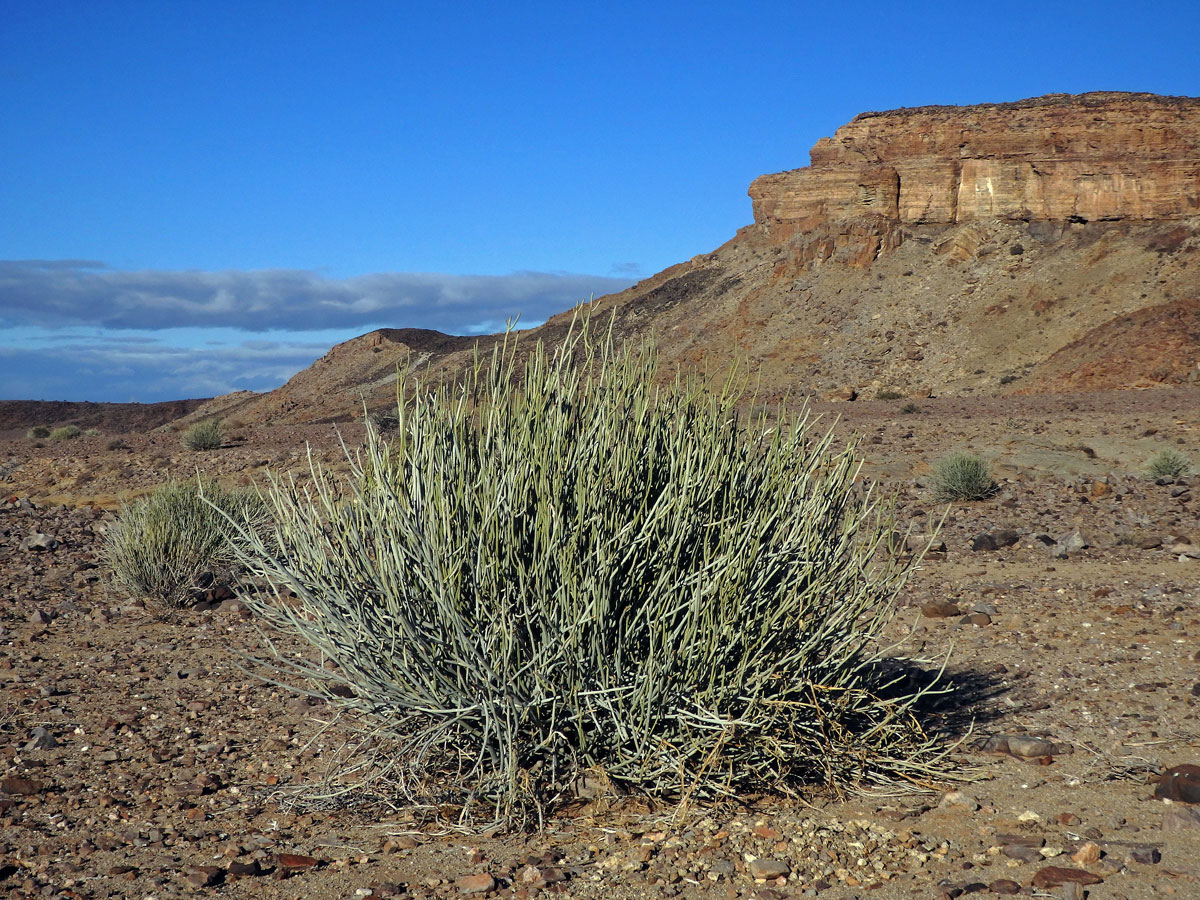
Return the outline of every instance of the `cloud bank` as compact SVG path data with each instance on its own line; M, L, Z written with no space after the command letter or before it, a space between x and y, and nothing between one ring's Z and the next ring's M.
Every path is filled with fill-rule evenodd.
M22 346L0 346L0 399L148 402L215 396L237 390L266 391L278 386L326 352L330 345L299 341L210 341L199 347L177 346L131 332L105 338L74 337L66 341L36 334Z
M309 271L118 271L92 261L0 261L0 399L148 402L219 395L236 390L264 391L277 387L340 342L377 327L419 327L466 335L495 332L516 317L528 328L589 298L620 290L633 282L628 278L533 272L488 277L395 272L334 280Z
M421 273L379 273L335 280L304 270L216 271L116 271L94 261L32 261L0 261L0 325L27 325L48 328L83 325L114 329L153 330L180 327L230 327L250 331L307 331L320 329L388 326L430 328L454 334L478 333L481 323L502 323L519 315L523 322L539 322L588 298L618 291L633 283L630 278L538 272L518 272L506 275L456 275Z

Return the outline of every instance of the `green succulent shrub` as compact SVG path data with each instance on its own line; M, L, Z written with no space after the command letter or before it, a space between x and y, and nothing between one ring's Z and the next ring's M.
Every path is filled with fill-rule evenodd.
M222 445L224 438L223 428L219 421L210 419L199 422L188 428L184 433L181 439L183 445L190 450L199 451L219 449Z
M1146 463L1146 471L1149 477L1156 480L1161 479L1173 479L1188 475L1192 469L1192 465L1188 456L1172 448L1163 448Z
M262 661L362 719L364 732L392 740L386 759L412 796L487 810L510 823L570 795L582 773L657 795L715 797L741 791L789 791L801 784L892 784L928 778L946 760L939 744L925 735L914 709L922 692L890 677L879 638L914 563L887 555L892 509L855 484L860 465L854 445L835 449L831 433L815 433L806 414L738 414L743 395L733 382L713 391L679 378L662 380L653 346L621 346L583 324L555 350L516 348L512 334L456 385L419 385L398 403L396 436L387 441L371 426L362 453L348 453L349 475L337 477L314 462L304 484L273 477L265 495L276 524L277 553L246 532L250 573L275 588L245 597L258 616L313 646L310 662L279 654Z
M27 432L27 438L33 440L45 439L49 437L51 432L47 426L41 425L37 425L30 428Z
M54 428L50 431L48 436L51 441L62 441L75 439L81 435L81 430L77 425L70 424Z
M265 534L268 525L267 506L254 490L227 490L215 483L171 482L122 508L117 521L105 535L106 556L117 584L133 598L148 598L167 608L185 607L195 596L206 577L229 581L239 567L235 545L247 534Z
M977 455L964 451L958 451L943 458L933 465L933 489L935 497L941 501L968 500L981 500L991 496L997 491L997 486L991 474L989 465L985 460Z

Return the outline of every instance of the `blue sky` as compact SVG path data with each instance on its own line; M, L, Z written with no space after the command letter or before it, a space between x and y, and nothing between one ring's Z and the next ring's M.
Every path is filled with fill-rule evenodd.
M274 387L336 343L377 327L430 327L463 335L493 330L518 313L526 324L718 246L752 219L746 187L759 174L807 165L810 146L861 111L905 106L1005 101L1054 92L1132 90L1200 96L1200 3L832 3L476 2L72 2L0 0L0 399L158 400Z

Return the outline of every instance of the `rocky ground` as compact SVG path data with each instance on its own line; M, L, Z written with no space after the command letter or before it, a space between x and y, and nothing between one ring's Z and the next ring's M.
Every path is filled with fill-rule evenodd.
M1002 485L994 498L951 507L932 552L902 598L892 635L913 631L910 650L951 654L950 669L958 686L946 721L975 727L956 757L975 778L923 793L798 803L759 798L718 810L657 808L633 797L606 807L582 806L528 834L462 832L425 821L401 805L310 802L342 740L340 725L319 729L329 710L244 672L244 657L262 648L254 621L236 599L220 598L168 617L115 591L102 558L101 536L118 501L198 470L234 483L261 478L265 469L303 471L306 440L320 459L337 459L334 428L230 428L226 447L201 454L181 449L177 432L105 433L41 446L12 430L0 442L0 888L13 897L455 897L460 896L941 898L970 894L1108 898L1200 897L1200 791L1187 769L1158 785L1150 780L1171 767L1200 763L1200 545L1193 478L1157 484L1139 472L1146 459L1166 446L1200 459L1200 390L1135 393L958 400L828 405L818 409L843 432L862 435L867 476L897 495L900 522L923 532L945 512L928 491L928 464L951 449L966 448L989 456Z

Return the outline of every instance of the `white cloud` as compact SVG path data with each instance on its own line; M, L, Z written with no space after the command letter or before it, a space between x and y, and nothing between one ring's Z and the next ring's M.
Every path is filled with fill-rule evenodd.
M540 321L591 297L621 290L633 282L630 278L539 272L518 272L506 275L455 275L420 273L383 273L333 280L312 272L295 270L227 271L116 271L94 261L0 261L0 325L40 327L95 326L107 329L155 330L180 327L227 327L250 331L279 330L298 332L329 328L422 327L454 334L470 333L479 322L502 322L519 315L524 322Z

